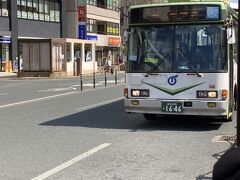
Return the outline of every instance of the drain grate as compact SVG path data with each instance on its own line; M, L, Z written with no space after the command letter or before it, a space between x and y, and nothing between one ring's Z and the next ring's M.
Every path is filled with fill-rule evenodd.
M235 143L236 139L236 135L219 135L215 136L212 140L212 142L226 142Z

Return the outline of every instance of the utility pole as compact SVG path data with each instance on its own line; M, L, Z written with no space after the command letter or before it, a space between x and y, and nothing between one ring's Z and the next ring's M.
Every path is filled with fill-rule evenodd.
M239 13L240 9L240 0L238 0L238 42L237 40L238 44L237 59L238 66L237 64L237 146L240 147L240 22L239 17L240 17Z

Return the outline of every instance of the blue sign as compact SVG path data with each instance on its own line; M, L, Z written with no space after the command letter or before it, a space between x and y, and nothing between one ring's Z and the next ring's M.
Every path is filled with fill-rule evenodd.
M84 24L80 24L79 26L78 24L78 31L79 33L78 36L79 34L78 38L81 39L86 39L86 26Z
M174 75L176 76L172 76L168 78L168 81L169 85L173 85L172 86L176 84L177 83L177 79L178 75Z
M0 38L0 43L11 43L11 39L9 38Z
M97 41L98 39L98 37L94 35L87 35L87 39L89 40L93 40Z

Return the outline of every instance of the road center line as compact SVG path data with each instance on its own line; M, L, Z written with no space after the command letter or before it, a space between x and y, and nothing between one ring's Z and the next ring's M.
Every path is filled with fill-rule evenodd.
M32 180L43 180L52 175L57 173L62 170L74 164L91 155L111 145L110 143L104 143L78 156L58 166L38 176L31 179Z
M78 108L75 110L80 111L84 111L94 108L105 105L111 103L116 102L120 100L124 99L124 97L120 97L120 98L113 99L108 101L103 102L88 106L82 108Z
M36 101L37 101L53 98L63 96L71 94L74 94L78 92L76 91L72 92L70 92L61 94L57 94L57 95L50 96L39 98L34 99L30 100L23 101L15 103L9 104L4 105L0 106L0 109L3 108L14 106L28 103Z

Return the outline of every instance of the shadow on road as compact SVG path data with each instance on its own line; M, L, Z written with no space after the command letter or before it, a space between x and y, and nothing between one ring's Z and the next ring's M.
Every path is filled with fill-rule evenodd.
M141 130L148 131L156 130L177 131L208 131L215 130L219 129L222 123L216 123L205 121L202 119L198 119L195 117L190 118L182 117L177 117L173 118L167 117L162 117L151 123L146 121L142 115L136 114L125 114L123 107L123 100L117 102L106 105L81 112L67 116L57 119L52 120L39 125L46 126L75 126L91 128L114 129L128 129L131 131L137 131Z

